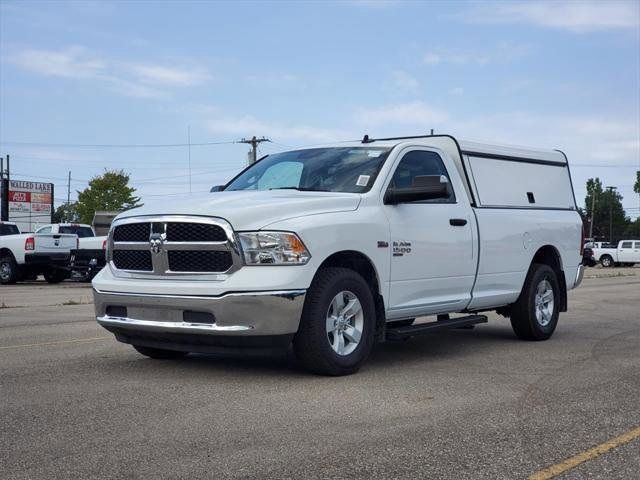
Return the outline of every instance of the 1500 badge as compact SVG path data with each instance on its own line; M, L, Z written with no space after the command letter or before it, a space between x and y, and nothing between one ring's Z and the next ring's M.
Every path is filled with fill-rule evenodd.
M406 254L410 254L411 252L411 242L403 241L394 241L393 244L393 256L403 256Z

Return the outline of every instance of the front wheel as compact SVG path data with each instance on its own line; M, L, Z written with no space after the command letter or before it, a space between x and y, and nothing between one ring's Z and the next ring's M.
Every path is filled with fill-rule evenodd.
M294 338L293 345L296 357L306 369L319 374L336 376L350 374L356 372L369 355L373 347L376 315L373 295L367 283L358 273L349 269L332 267L320 270L313 281L306 298L299 329Z
M560 298L560 287L555 271L547 265L533 264L528 274L522 291L511 312L511 324L516 335L522 340L545 340L551 337L554 332L558 322Z

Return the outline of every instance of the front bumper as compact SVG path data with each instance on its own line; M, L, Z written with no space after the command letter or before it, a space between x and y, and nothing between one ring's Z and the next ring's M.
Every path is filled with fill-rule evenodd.
M216 351L221 347L270 347L288 344L298 328L307 290L296 290L228 293L220 296L164 295L109 292L93 289L96 317L99 324L116 335L117 339L125 343L193 352L205 352ZM202 323L193 319L203 318Z

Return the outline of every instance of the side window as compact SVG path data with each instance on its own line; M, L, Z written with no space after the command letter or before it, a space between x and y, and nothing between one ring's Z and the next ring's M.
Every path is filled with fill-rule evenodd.
M45 226L47 227L43 227L35 231L37 232L34 233L41 234L46 234L51 233L52 229L52 227L50 226Z
M622 242L621 247L621 248L625 249L629 249L633 248L632 246L632 242Z
M638 242L635 242L634 247L636 249L640 249L640 241L636 241Z
M432 175L443 176L447 177L449 196L445 199L427 200L419 203L455 203L455 194L452 187L449 175L441 158L437 153L433 152L416 150L405 154L399 163L395 171L389 186L393 188L409 188L413 186L416 177Z

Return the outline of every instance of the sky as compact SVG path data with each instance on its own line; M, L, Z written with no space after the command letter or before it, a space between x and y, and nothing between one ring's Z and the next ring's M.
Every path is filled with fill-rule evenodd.
M378 0L308 2L94 1L45 2L0 0L0 156L11 155L12 178L55 182L55 205L66 201L67 173L71 171L71 199L104 169L123 169L131 175L131 182L143 200L176 197L209 190L212 185L223 183L246 165L248 146L234 141L254 135L269 137L273 142L260 144L260 156L302 145L360 139L366 133L372 136L416 135L433 130L470 140L563 149L570 161L578 206L584 204L586 178L599 176L605 185L617 186L630 217L640 216L640 199L633 191L636 170L640 170L640 1L432 2Z

